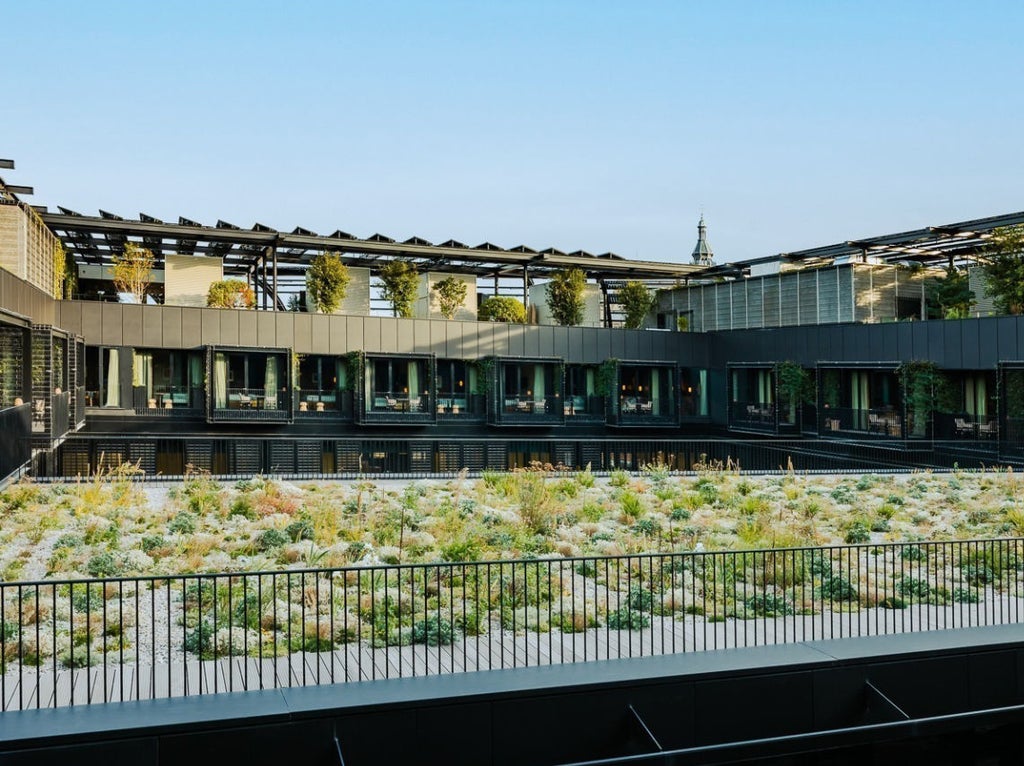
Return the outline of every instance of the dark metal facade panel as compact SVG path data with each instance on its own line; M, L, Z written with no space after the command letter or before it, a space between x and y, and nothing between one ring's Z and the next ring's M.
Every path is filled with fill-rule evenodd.
M142 323L143 345L149 347L163 347L163 339L162 313L147 311L143 312Z
M550 355L565 359L568 362L579 363L583 362L581 345L582 328L557 327L552 330L551 350Z
M507 343L506 350L500 353L513 357L521 357L526 356L526 345L525 340L526 330L524 325L509 325L506 333Z
M946 360L947 356L953 357L946 339L948 330L948 326L946 322L935 323L939 327L929 327L934 323L923 322L913 322L922 327L927 338L927 359L941 366L946 366ZM954 366L961 362L959 348L956 348L955 358L950 360Z
M273 348L279 346L276 335L276 319L273 312L256 312L257 316L257 346Z
M980 321L980 334L985 338L995 338L995 344L986 342L986 355L982 358L984 368L994 368L998 360L1024 360L1024 336L1020 333L1021 320L1012 316Z
M181 342L183 347L188 348L198 347L203 345L203 314L202 310L183 309L180 311L181 333Z
M526 331L525 328L521 335L523 342L523 356L532 357L541 355L542 351L541 336L547 328L543 327L538 327L533 331Z
M599 338L597 333L584 333L581 341L581 361L597 363L601 360L602 356L599 350Z
M329 317L321 317L324 322L316 321L312 322L313 333L322 333L327 336L328 344L328 353L338 355L345 354L350 350L348 342L348 324L346 318L341 316L333 316Z
M382 351L381 342L381 319L377 317L365 317L363 320L362 335L362 343L361 350L368 352L373 352Z
M626 346L626 338L624 333L614 333L611 337L611 342L609 352L606 358L616 358L620 359L630 357L631 355Z
M431 334L431 347L441 349L438 355L449 359L468 358L474 358L476 354L471 354L466 350L466 345L463 341L463 332L464 322L432 322L430 326Z
M434 345L433 340L432 326L435 324L442 324L447 323L446 320L437 320L417 319L413 321L413 332L414 336L413 340L414 350L423 351L437 355L444 353L445 349L444 343Z
M238 344L242 346L260 346L258 334L258 326L255 312L249 311L231 311L238 316L238 325L237 334Z
M966 358L964 352L962 323L957 321L942 322L944 333L942 358L940 362L941 366L965 368L976 366L976 363L969 365L964 362Z
M254 342L250 340L242 341L240 336L239 327L240 321L239 312L234 310L222 310L219 312L220 326L220 334L219 343L223 345L234 346L242 345L251 346L256 346L265 345L272 346L276 344L270 343L260 344L258 336Z
M285 348L294 348L294 319L296 314L292 312L282 312L275 315L276 332L275 337L277 346Z
M121 323L122 321L122 343L126 346L143 346L143 334L142 327L144 315L144 308L140 305L131 304L122 306Z
M159 315L162 328L161 335L161 345L165 347L184 347L182 327L182 310L176 307L167 307Z
M910 323L898 323L896 332L897 334L896 357L902 359L909 359L913 358L914 345L913 328Z
M399 322L395 328L395 345L394 350L399 353L412 353L416 350L415 335L413 322ZM383 335L390 335L386 326L383 330Z
M124 344L123 335L123 321L122 306L119 304L112 304L104 303L102 306L102 345L113 346L120 346Z
M359 351L364 349L365 345L365 317L359 316L350 316L346 318L346 340L348 351Z
M202 345L215 345L221 343L221 325L220 314L223 309L196 309L201 313L202 319Z
M963 365L965 369L983 369L980 329L980 323L957 321L957 331L960 337L959 341ZM994 336L985 339L986 345L992 347L996 346L996 339ZM994 367L994 363L988 366Z
M329 352L330 346L329 317L311 314L296 314L294 318L293 337L292 347L295 353L301 354L312 353L324 354ZM323 337L318 349L314 348L313 333L313 319L327 320L318 323L319 335Z

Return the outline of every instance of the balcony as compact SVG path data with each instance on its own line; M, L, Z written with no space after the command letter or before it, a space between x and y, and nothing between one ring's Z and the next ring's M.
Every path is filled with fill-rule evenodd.
M486 397L482 394L458 394L448 395L442 392L438 394L436 408L438 422L479 422L484 420L486 416Z
M606 400L604 396L591 395L585 396L566 396L564 402L564 413L567 423L586 422L604 422L606 415Z
M304 390L295 391L294 401L295 418L303 420L319 420L330 419L351 421L353 417L353 395L351 391L326 390Z
M827 436L850 435L860 437L866 436L890 439L904 439L904 420L900 413L892 409L858 409L839 407L824 407L822 411L820 434Z
M436 411L429 392L411 396L407 391L376 390L367 392L361 414L360 423L368 424L415 425L436 423Z
M626 427L673 426L677 424L672 400L665 397L628 396L619 396L617 407L617 426Z
M133 391L133 409L137 415L151 417L201 417L205 408L205 392L200 387L168 387L161 389L156 388L150 393L143 387L135 387Z
M214 402L210 415L211 422L289 422L291 418L290 396L286 388L276 392L269 392L265 389L227 388L225 398Z
M535 425L551 425L564 423L565 414L565 406L563 398L557 394L547 396L527 395L505 396L499 400L494 423L500 425L530 426Z

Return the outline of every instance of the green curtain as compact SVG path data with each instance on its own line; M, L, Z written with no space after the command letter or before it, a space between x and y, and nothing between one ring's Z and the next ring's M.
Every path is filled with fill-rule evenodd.
M419 368L419 361L410 361L408 364L408 394L410 403L417 403L420 395Z
M651 378L651 387L650 396L652 407L652 414L662 414L660 398L660 384L661 370L653 368Z
M532 366L534 370L533 396L534 402L543 402L546 396L545 379L545 366L542 364L536 364Z
M708 416L707 374L707 369L701 369L698 372L699 409L698 414L702 416Z

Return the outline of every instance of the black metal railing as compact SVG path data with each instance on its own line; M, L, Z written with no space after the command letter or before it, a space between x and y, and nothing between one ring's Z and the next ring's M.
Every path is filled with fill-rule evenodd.
M147 478L181 476L185 465L217 475L249 475L269 472L313 479L376 473L396 476L437 475L455 476L464 469L473 472L527 467L533 461L575 469L640 471L645 465L660 464L673 471L698 471L709 465L733 466L748 471L862 471L992 467L1024 465L1024 456L1005 449L997 452L989 441L986 449L980 449L981 442L845 439L752 439L692 438L688 439L455 437L443 438L337 437L329 440L299 436L249 437L243 443L231 436L196 435L124 436L78 433L59 446L48 475L72 477L96 472L102 453L134 454ZM292 457L283 460L280 453L285 451Z
M437 417L439 421L482 421L486 416L486 396L482 394L467 394L438 392L436 399Z
M509 668L1022 622L1024 538L969 541L877 544L835 547L711 552L687 551L649 555L389 566L378 563L367 545L359 565L347 568L114 579L0 583L0 696L3 709L46 707ZM692 545L681 531L670 546Z
M520 425L541 424L556 424L564 422L565 415L564 398L558 395L550 395L540 396L533 394L529 395L504 395L497 402L494 422L502 424Z
M54 439L62 437L68 432L70 424L70 392L54 393L51 398L50 420L49 436Z
M215 395L210 414L211 421L240 422L258 421L263 422L288 422L291 418L291 392L286 389L271 391L259 388L255 389L229 388L220 401Z
M32 407L28 402L18 405L0 409L0 478L1 482L27 464L31 456L31 447L30 443Z
M353 400L353 395L351 391L328 390L312 390L302 389L294 392L294 409L296 416L314 418L339 418L351 420L353 416L352 406Z
M137 415L174 417L179 416L195 417L203 412L205 407L205 393L201 387L171 387L163 389L154 389L151 396L144 387L134 387L133 392L133 407ZM256 400L250 398L247 402L251 407Z
M777 429L777 415L775 403L767 402L735 401L729 403L729 423L730 427L774 433Z
M888 408L866 409L859 409L839 407L826 407L821 410L820 432L823 436L853 433L875 437L899 439L903 438L905 425L901 413Z

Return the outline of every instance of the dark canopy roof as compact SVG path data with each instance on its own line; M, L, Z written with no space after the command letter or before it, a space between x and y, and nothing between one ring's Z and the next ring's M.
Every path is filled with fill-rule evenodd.
M303 273L310 259L323 251L337 251L348 265L374 268L393 258L411 260L422 270L468 273L479 275L516 274L526 265L532 275L539 276L568 267L581 267L591 279L645 279L668 280L690 276L697 270L693 265L629 260L613 254L593 255L581 250L567 254L552 247L538 252L522 246L506 250L487 241L473 248L453 239L437 245L415 236L400 242L379 232L363 240L340 230L324 237L300 226L286 233L258 223L248 229L220 220L213 226L204 226L182 216L177 223L166 223L143 213L134 221L101 210L98 217L86 216L60 206L59 212L39 211L45 223L55 232L79 264L108 265L128 240L138 242L154 252L159 266L166 254L210 255L223 258L225 274L245 274L274 249L281 275Z

